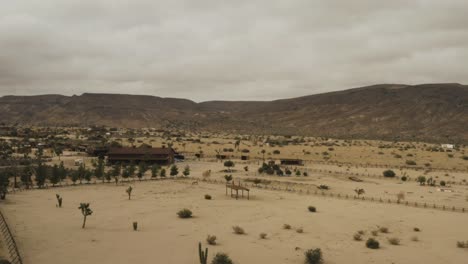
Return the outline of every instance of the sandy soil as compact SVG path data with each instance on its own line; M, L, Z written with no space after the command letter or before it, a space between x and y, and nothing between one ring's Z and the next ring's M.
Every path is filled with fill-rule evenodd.
M464 227L468 221L468 214L438 211L394 205L342 200L285 193L276 191L252 190L251 200L236 200L226 196L224 186L200 182L196 185L191 185L191 181L179 182L167 180L163 181L134 182L133 200L128 200L125 190L126 186L104 185L94 185L19 192L9 196L7 201L2 207L17 238L25 263L43 264L52 263L88 264L93 263L109 264L148 263L188 264L197 263L197 245L200 240L206 246L205 239L208 234L217 235L219 244L214 246L208 246L210 258L217 252L227 252L238 264L261 263L284 264L303 263L303 250L320 247L327 263L464 263L468 257L468 250L456 248L456 240L468 240L468 229ZM353 241L353 234L359 230L366 230L366 237L379 226L389 227L390 234L379 234L376 238L381 242L381 249L375 250L367 249L362 241ZM90 202L95 213L88 218L87 227L81 230L82 215L77 208L80 202ZM189 208L195 213L192 219L179 219L175 213L182 208ZM55 193L60 193L64 198L64 208L56 208ZM232 232L232 225L239 225L245 229L247 235L237 235ZM290 224L294 228L303 227L304 233L300 234L292 230L283 230L283 224ZM387 242L388 237L401 238L401 245L395 246ZM138 221L140 230L135 233L132 229L132 221ZM318 213L310 213L306 208L310 205L317 206ZM266 240L258 239L261 232L269 234ZM207 193L213 195L213 200L206 200L202 197ZM416 235L420 240L416 243L410 239ZM413 232L414 227L420 228L422 232Z

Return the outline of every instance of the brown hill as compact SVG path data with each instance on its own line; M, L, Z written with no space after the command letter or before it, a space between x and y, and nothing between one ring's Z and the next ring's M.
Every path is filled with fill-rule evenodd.
M250 134L283 134L306 135L348 138L389 139L468 143L468 86L457 84L394 85L389 84L372 86L282 100L254 102L213 101L198 103L189 100L149 96L110 94L84 94L80 96L43 95L37 96L5 96L0 98L0 119L3 123L46 126L63 125L73 125L77 126L100 125L119 127L144 127L219 130Z

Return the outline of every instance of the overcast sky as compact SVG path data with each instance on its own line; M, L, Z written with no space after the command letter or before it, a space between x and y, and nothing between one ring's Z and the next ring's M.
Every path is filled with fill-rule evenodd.
M70 95L88 92L146 94L167 97L179 97L200 101L217 99L230 100L265 100L305 95L380 83L408 83L453 82L468 83L468 0L353 0L282 0L237 0L233 1L211 0L166 0L1 0L0 5L0 95L14 94L23 95L56 93Z

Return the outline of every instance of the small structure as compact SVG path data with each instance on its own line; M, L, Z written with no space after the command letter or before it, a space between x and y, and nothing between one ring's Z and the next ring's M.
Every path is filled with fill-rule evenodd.
M242 187L239 181L238 185L237 185L233 182L229 184L226 184L226 195L228 195L228 189L230 189L230 194L232 198L234 196L233 191L235 191L235 195L236 199L237 200L239 196L239 191L241 191L241 196L243 199L244 195L244 191L248 192L247 193L247 198L249 201L249 194L250 190L247 188L243 186Z
M298 165L302 166L303 164L303 160L299 159L281 159L280 161L282 166L283 165Z
M108 162L112 164L119 163L132 163L130 162L138 163L142 161L146 163L152 164L167 165L174 163L176 152L171 148L130 148L110 148L107 154L108 158Z
M441 144L441 147L447 149L454 149L454 145L452 144Z

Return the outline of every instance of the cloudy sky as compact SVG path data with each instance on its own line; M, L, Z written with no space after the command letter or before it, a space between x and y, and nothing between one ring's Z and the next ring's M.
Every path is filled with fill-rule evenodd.
M21 95L56 93L69 95L87 92L146 94L168 97L181 97L199 101L216 99L233 100L264 100L305 95L380 83L408 83L453 82L468 83L468 0L353 0L280 0L237 0L233 1L211 0L24 0L0 1L0 95L14 94Z

